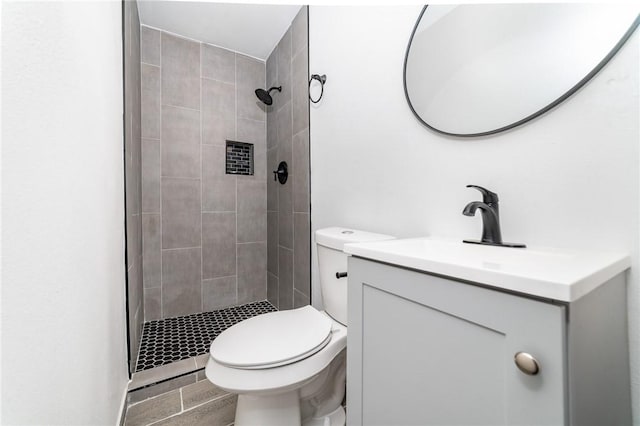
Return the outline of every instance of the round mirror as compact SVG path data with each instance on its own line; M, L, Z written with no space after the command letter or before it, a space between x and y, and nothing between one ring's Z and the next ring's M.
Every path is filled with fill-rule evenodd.
M425 6L418 19L407 48L404 67L405 94L412 111L423 124L438 132L455 136L482 136L510 129L526 122L546 112L574 93L604 66L631 35L640 22L639 5L608 4L483 4L479 5L447 5Z

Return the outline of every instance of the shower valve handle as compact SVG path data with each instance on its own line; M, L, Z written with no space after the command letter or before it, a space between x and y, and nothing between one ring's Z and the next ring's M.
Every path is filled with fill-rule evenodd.
M277 170L273 170L274 176L274 181L278 180L281 184L285 184L288 178L288 170L287 163L283 161L281 161L278 166Z

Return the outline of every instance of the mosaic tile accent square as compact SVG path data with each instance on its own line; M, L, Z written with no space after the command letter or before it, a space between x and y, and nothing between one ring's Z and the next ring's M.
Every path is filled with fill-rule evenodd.
M226 140L226 174L253 175L254 173L254 159L253 161L254 153L253 144Z
M277 310L272 304L265 300L219 310L194 314L186 316L168 318L144 323L138 358L136 366L136 372L142 371L185 359L208 353L211 342L224 330L241 321L263 313L273 312Z

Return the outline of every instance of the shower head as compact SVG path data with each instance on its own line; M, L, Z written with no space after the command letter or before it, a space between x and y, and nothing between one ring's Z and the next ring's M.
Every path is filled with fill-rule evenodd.
M279 87L273 87L268 90L268 91L260 88L255 90L255 94L259 99L262 102L266 105L272 105L273 101L273 100L270 94L273 90L276 90L280 92L282 91L282 86L277 86Z

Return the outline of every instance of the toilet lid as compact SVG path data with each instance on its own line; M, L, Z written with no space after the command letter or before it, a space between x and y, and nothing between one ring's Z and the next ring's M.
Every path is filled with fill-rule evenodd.
M246 369L258 369L281 366L300 360L312 355L324 347L330 341L332 323L331 319L310 306L307 306L293 310L279 311L256 316L243 321L222 332L211 344L210 353L211 357L219 363L230 367Z

